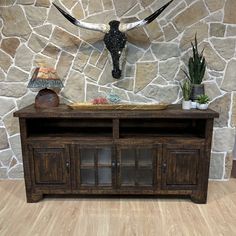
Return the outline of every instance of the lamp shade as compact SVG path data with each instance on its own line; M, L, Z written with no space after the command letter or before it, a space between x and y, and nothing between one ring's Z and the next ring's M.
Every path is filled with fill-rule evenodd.
M59 98L56 92L50 89L55 88L60 88L64 87L63 84L57 75L55 69L51 68L37 67L34 72L32 77L27 87L30 88L38 88L42 89L40 90L35 98L35 107L38 108L46 108L57 107L59 104Z
M27 87L30 88L60 88L64 87L62 82L61 81L58 77L56 72L55 69L51 68L49 68L37 67L34 72L32 77Z

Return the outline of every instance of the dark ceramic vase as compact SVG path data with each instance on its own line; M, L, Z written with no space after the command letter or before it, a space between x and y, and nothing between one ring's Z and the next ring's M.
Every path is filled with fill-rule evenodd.
M198 96L201 95L205 94L204 85L205 84L194 84L193 83L192 88L190 99L193 101L197 100Z

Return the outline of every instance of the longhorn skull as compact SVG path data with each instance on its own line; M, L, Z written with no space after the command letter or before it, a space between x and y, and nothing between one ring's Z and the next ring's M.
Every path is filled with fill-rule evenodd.
M61 13L65 18L75 25L79 26L79 27L91 30L98 31L105 33L104 40L106 47L111 54L113 66L112 75L114 78L118 79L121 77L120 58L125 47L127 39L125 32L133 29L139 27L143 26L150 23L158 17L168 6L173 0L171 0L159 9L149 16L142 20L130 23L125 24L115 20L109 22L109 25L105 24L100 24L88 23L77 20L55 4L53 4Z

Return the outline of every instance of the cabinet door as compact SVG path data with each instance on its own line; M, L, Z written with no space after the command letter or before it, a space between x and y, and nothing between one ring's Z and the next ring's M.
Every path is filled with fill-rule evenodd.
M76 182L74 188L79 189L97 189L103 188L110 189L114 186L115 182L114 177L114 166L115 168L114 159L113 147L110 145L95 145L91 146L91 143L87 145L77 145L75 148L74 160L75 164L75 176Z
M162 167L161 165L162 171L162 188L172 190L197 189L199 182L199 175L201 171L200 169L201 167L200 163L202 162L203 154L203 146L183 145L164 145L163 148Z
M131 188L135 189L140 188L145 188L152 189L156 187L157 171L156 173L157 167L156 169L157 163L158 149L157 147L145 145L146 146L138 145L130 145L126 146L122 146L118 147L117 164L117 172L118 170L117 177L118 185L120 189L124 189Z
M30 145L29 149L31 153L32 169L32 177L35 186L52 186L56 188L60 188L64 189L66 188L70 188L70 166L69 151L67 146L61 145L46 144L44 145Z

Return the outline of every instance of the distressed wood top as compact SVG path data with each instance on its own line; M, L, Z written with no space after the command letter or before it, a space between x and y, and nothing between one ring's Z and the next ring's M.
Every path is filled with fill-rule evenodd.
M83 110L73 110L66 105L61 103L58 107L52 108L46 108L42 109L36 108L35 109L34 104L32 104L14 113L14 117L29 118L173 118L171 119L180 118L195 118L200 119L215 118L219 117L219 113L212 110L208 109L204 111L195 109L187 110L182 110L181 105L169 105L167 109L163 110L149 110L151 111L145 110Z

